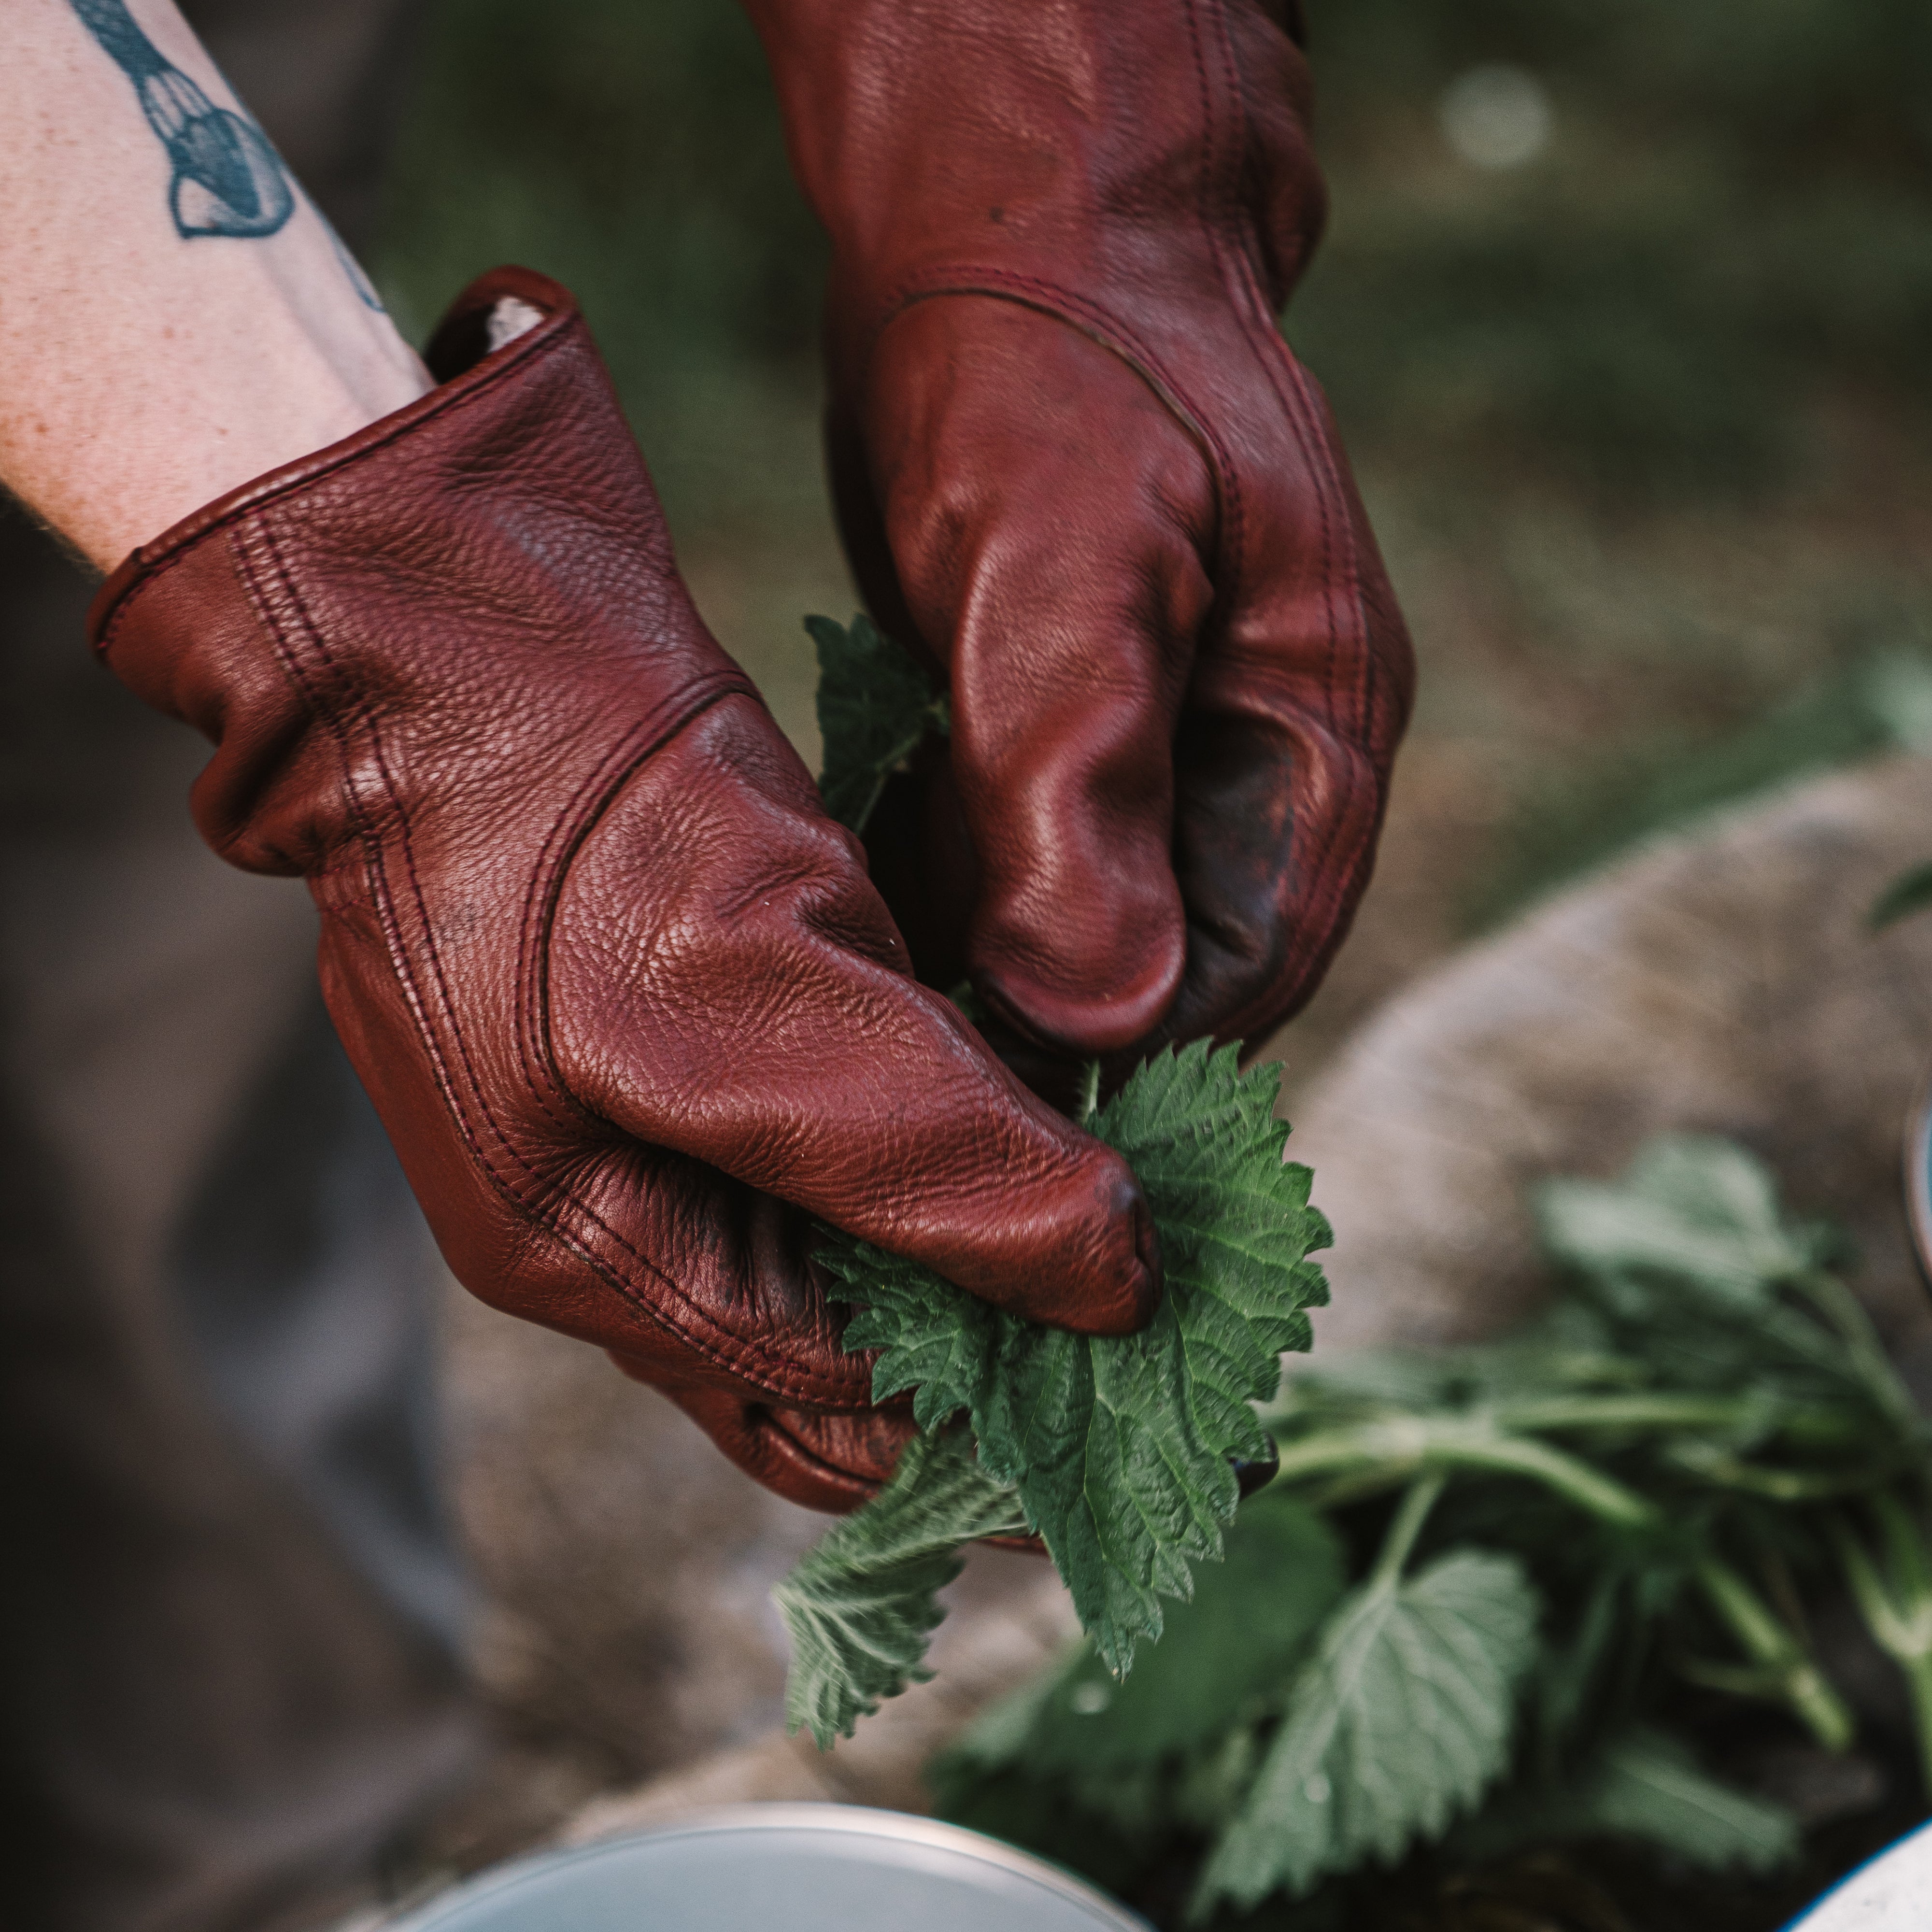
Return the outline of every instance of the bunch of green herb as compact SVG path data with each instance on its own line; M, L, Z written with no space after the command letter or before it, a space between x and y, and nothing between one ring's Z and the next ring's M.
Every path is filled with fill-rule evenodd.
M924 1267L826 1229L818 1255L856 1304L846 1346L879 1351L872 1386L878 1400L910 1390L922 1438L878 1498L837 1525L776 1592L794 1638L788 1717L826 1744L919 1672L925 1635L940 1618L932 1593L957 1572L960 1546L987 1534L1037 1534L1067 1583L1082 1624L1112 1671L1126 1673L1138 1640L1160 1636L1163 1599L1190 1595L1194 1565L1217 1558L1238 1498L1238 1463L1265 1461L1270 1448L1252 1406L1276 1393L1281 1352L1308 1347L1307 1307L1327 1298L1322 1275L1306 1256L1328 1240L1327 1225L1308 1203L1309 1170L1282 1160L1287 1129L1272 1113L1280 1070L1240 1072L1233 1048L1211 1054L1204 1042L1144 1064L1105 1106L1090 1105L1082 1124L1126 1156L1143 1185L1162 1243L1166 1290L1149 1328L1129 1337L1089 1338L1021 1320L965 1294Z
M1272 1450L1253 1407L1277 1391L1281 1352L1309 1346L1308 1307L1326 1299L1321 1270L1306 1258L1330 1234L1308 1200L1309 1171L1282 1160L1288 1128L1274 1117L1279 1069L1240 1072L1234 1052L1199 1043L1144 1063L1103 1106L1090 1078L1081 1124L1127 1160L1144 1187L1162 1244L1166 1291L1148 1328L1130 1337L1093 1339L1019 1320L971 1297L925 1268L828 1228L817 1252L855 1306L847 1347L878 1351L872 1387L878 1400L910 1390L921 1435L879 1497L835 1527L775 1592L794 1640L788 1718L826 1744L922 1672L926 1636L940 1617L934 1592L958 1571L962 1546L987 1534L1038 1534L1066 1583L1083 1626L1111 1671L1125 1676L1138 1641L1160 1636L1163 1600L1189 1597L1196 1565L1217 1559L1239 1496L1239 1466L1265 1462ZM827 802L860 825L891 772L945 717L923 674L861 617L848 631L822 618L809 626L820 646Z
M1538 1199L1544 1243L1568 1282L1550 1313L1502 1342L1441 1353L1376 1352L1300 1370L1262 1419L1280 1441L1280 1476L1242 1511L1226 1555L1130 1683L1117 1685L1090 1642L979 1720L934 1767L943 1809L1131 1889L1158 1860L1191 1870L1190 1918L1243 1915L1268 1898L1300 1898L1432 1841L1480 1856L1574 1838L1633 1837L1696 1865L1768 1869L1792 1851L1796 1822L1774 1805L1712 1774L1680 1725L1687 1697L1768 1702L1832 1750L1852 1741L1852 1714L1807 1635L1806 1605L1844 1590L1904 1676L1932 1792L1932 1588L1927 1430L1856 1299L1829 1268L1826 1236L1782 1216L1769 1175L1750 1154L1722 1141L1671 1138L1652 1144L1620 1183L1547 1183Z

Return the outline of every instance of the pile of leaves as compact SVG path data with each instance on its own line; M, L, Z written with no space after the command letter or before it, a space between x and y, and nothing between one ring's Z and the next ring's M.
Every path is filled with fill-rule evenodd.
M1854 1740L1853 1711L1812 1636L1821 1607L1844 1599L1902 1676L1928 1792L1932 1792L1932 1582L1927 1429L1832 1259L1829 1237L1782 1215L1769 1175L1748 1153L1723 1141L1675 1137L1652 1143L1620 1182L1552 1181L1537 1202L1545 1244L1567 1280L1550 1312L1501 1342L1444 1352L1376 1352L1300 1368L1262 1419L1280 1442L1280 1476L1244 1508L1226 1553L1128 1680L1090 1641L978 1720L933 1768L944 1811L1079 1867L1172 1922L1367 1925L1363 1877L1429 1847L1465 1867L1576 1841L1642 1840L1684 1868L1768 1872L1796 1853L1798 1821L1775 1803L1718 1774L1700 1744L1754 1706L1836 1753Z

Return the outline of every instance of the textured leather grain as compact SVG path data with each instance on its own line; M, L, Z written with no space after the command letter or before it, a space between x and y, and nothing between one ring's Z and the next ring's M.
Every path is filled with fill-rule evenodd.
M907 1424L867 1404L868 1363L847 1354L808 1256L813 1215L928 1263L962 1287L1039 1319L1122 1333L1147 1318L1160 1279L1150 1221L1126 1166L1022 1089L946 1001L918 986L855 842L821 811L814 786L742 673L705 632L676 572L657 500L587 332L563 290L509 269L467 291L430 350L438 388L355 437L232 493L134 554L104 586L92 616L98 646L120 678L215 742L192 796L197 824L214 849L244 868L305 877L322 915L320 969L331 1013L454 1273L487 1302L609 1348L626 1372L669 1391L752 1473L805 1503L849 1508L889 1466ZM487 317L508 296L542 314L527 334L488 353Z
M963 970L1014 1030L1014 1061L1057 1092L1078 1057L1105 1055L1114 1078L1153 1047L1204 1034L1258 1042L1306 999L1324 971L1366 881L1413 678L1409 645L1324 400L1275 326L1322 226L1324 191L1308 145L1309 78L1288 8L1229 0L747 0L772 62L796 173L834 244L827 308L830 459L848 549L874 616L948 680L952 742L887 795L868 831L875 872L927 979L950 986Z

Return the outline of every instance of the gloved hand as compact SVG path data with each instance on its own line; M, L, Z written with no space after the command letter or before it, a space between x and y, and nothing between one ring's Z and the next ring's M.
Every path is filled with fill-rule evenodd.
M868 1404L868 1364L845 1354L807 1256L810 1215L924 1261L962 1287L1042 1321L1118 1334L1147 1318L1160 1280L1151 1221L1126 1165L1020 1088L950 1006L908 976L903 945L861 862L743 675L706 634L675 572L660 509L587 333L563 290L508 269L481 280L458 302L430 352L440 388L358 434L219 500L130 557L101 589L92 620L100 650L124 682L216 742L192 799L203 836L238 866L306 877L322 915L320 967L330 1010L454 1273L487 1302L610 1348L626 1371L668 1392L753 1474L802 1503L849 1508L887 1471L908 1424ZM508 318L535 325L492 352Z
M1274 326L1322 226L1324 192L1306 143L1307 71L1280 5L1221 0L747 0L774 68L796 171L835 248L827 308L830 463L848 550L874 616L950 683L953 734L883 799L867 831L878 878L927 980L950 986L962 971L1020 1036L1008 1050L1046 1090L1061 1091L1079 1058L1102 1056L1113 1078L1162 1042L1208 1035L1258 1042L1313 992L1366 885L1413 675L1408 644L1324 400Z

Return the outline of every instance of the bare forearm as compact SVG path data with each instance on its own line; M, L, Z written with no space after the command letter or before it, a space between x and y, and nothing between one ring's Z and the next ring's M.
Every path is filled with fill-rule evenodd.
M7 48L0 79L0 480L102 568L224 490L350 433L422 394L429 380L322 218L282 166L166 0L0 0Z

